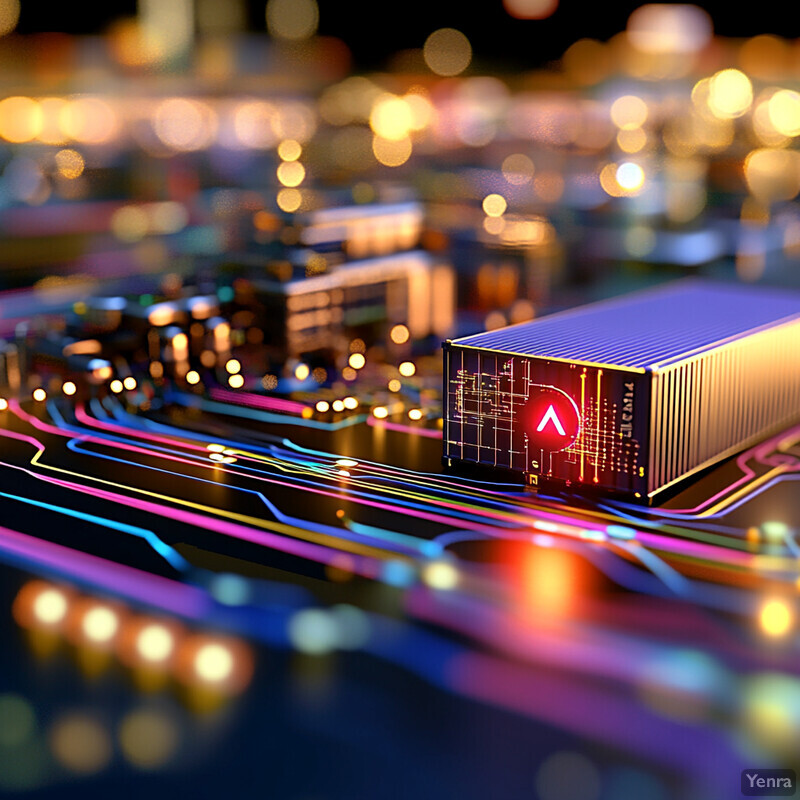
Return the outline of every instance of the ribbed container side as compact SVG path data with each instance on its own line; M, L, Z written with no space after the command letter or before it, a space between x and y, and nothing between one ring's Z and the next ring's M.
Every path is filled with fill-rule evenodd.
M689 473L701 469L788 424L800 416L800 320L794 320L734 341L654 373L651 398L651 427L648 468L648 492L652 495Z

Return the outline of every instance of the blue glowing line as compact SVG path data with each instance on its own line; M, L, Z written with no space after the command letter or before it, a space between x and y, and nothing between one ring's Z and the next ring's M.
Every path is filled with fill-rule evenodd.
M128 534L144 540L173 567L181 571L185 571L192 566L173 548L163 541L152 531L72 509L29 498L1 492L0 496L42 508Z
M257 475L283 479L287 473L274 471L246 465L239 461L238 470L244 472L250 472ZM398 544L402 544L401 539L380 533L382 529L365 527L363 528L351 528L354 533L361 533L367 536L376 537L385 541L391 541ZM303 464L313 472L320 476L328 478L335 477L330 474L330 466L326 465L322 468L295 459L292 463L295 465L299 463ZM525 509L511 508L498 499L490 498L481 498L486 506L492 506L508 512L518 511L525 511ZM158 446L140 442L136 442L145 449L181 455L185 457L186 453L180 450L172 450ZM411 501L393 498L393 502L401 506L422 509L431 507ZM518 523L512 520L490 521L496 527L512 529L518 527ZM460 497L465 496L470 501L474 503L476 498L467 494L439 489L440 495L454 497ZM452 516L470 519L472 515L455 510L448 509L443 512ZM350 493L356 497L377 498L381 496L350 489ZM281 515L273 505L269 504L262 494L257 493L264 503L270 508L277 519L281 519ZM416 539L416 544L411 547L415 551L432 546L424 544L429 540ZM315 487L320 485L294 476L297 483ZM126 440L109 435L104 436L109 441L115 441L125 442ZM204 464L203 456L194 456L190 457L200 465ZM297 524L301 521L296 519L284 518L292 524ZM86 429L79 429L64 425L74 431L81 431ZM376 481L381 480L380 477L371 476L371 480ZM391 483L396 482L387 478L383 478ZM395 534L396 537L401 537L405 534ZM357 479L350 485L358 484ZM320 455L332 457L324 453ZM184 472L183 477L189 477ZM144 466L139 463L135 466ZM90 453L88 451L82 450L82 452ZM93 452L89 454L97 454Z
M428 557L435 557L441 554L442 548L440 544L432 540L426 540L405 534L384 529L351 520L347 520L345 524L349 530L363 535L391 541Z
M286 474L258 467L253 467L240 462L236 465L239 470L277 479L285 479ZM301 526L308 523L282 514L261 492L253 492L265 503L277 519ZM117 461L128 465L142 467L142 464L108 456L80 448L77 441L72 440L66 445L73 451ZM187 457L186 451L165 448L136 440L136 445L154 452L159 451ZM400 506L422 510L430 510L430 505L393 497L392 502ZM473 518L470 513L452 509L440 509L438 513L467 520ZM382 495L351 489L348 491L354 496L384 502ZM55 418L59 421L60 427L82 435L87 429L69 425L65 422L55 409ZM103 433L92 432L93 437L127 444L131 443L126 439ZM512 520L491 520L494 525L501 528L517 528L520 524ZM318 488L320 484L294 475L293 480L298 484ZM169 474L190 477L184 473L179 473L163 470L158 470ZM202 456L192 456L198 465L203 464ZM331 528L338 536L343 532L338 528ZM241 491L253 491L233 487L229 487ZM337 476L320 473L333 479ZM204 480L192 476L191 480ZM217 485L216 481L204 481Z
M735 510L754 499L773 486L785 481L800 480L800 475L794 474L782 474L774 477L767 482L758 486L738 500L714 514L708 515L698 520L691 513L683 512L672 512L668 509L659 509L658 516L671 520L677 520L682 519L689 520L694 524L704 519L712 519L728 515ZM634 510L640 507L634 505L610 500L609 505L613 513L622 515L621 507Z
M325 458L339 458L339 456L332 456L332 454L299 445L286 438L282 438L281 443L288 449L314 455ZM521 490L520 484L512 484L500 483L489 481L481 481L473 479L459 477L457 480L458 484L465 484L483 486L490 486L494 488L506 486ZM412 470L408 470L398 467L392 467L396 472L424 477L432 477L441 481L447 481L447 476L440 473L436 473L416 472ZM360 464L367 464L372 466L385 468L387 466L377 462L373 462L366 460L358 459ZM526 497L528 496L526 492L520 491L521 496Z
M66 446L75 452L106 459L132 466L145 468L171 475L212 484L219 487L219 482L199 478L183 473L174 472L103 454L80 447L82 440L70 440ZM288 516L282 512L259 491L228 485L229 489L251 493L260 498L280 522L285 522L301 527L310 525L309 521ZM287 473L273 471L258 467L248 466L240 461L236 463L237 471L248 472L268 478L283 480L287 479ZM388 502L400 507L429 512L433 509L430 505L395 497ZM375 492L353 489L351 484L347 490L349 496L366 500L371 500L386 503L387 499ZM438 508L434 510L442 516L447 516L467 520L475 519L472 513L449 508ZM520 521L491 519L485 523L501 529L517 530L520 526ZM296 485L320 488L320 483L292 474L291 479ZM326 532L332 532L337 536L341 536L343 532L341 528L323 526ZM337 479L335 473L327 475L332 481Z
M691 587L690 582L676 570L654 553L643 546L638 544L633 544L620 540L614 540L614 545L627 552L642 563L668 587L677 594L686 595Z
M639 527L658 532L666 525L674 526L679 523L683 522L682 527L688 530L706 531L734 537L741 539L744 535L744 531L740 528L705 521L706 518L697 518L684 516L675 518L666 518L658 517L650 520L640 515L627 512L610 505L598 504L597 508L622 519L632 521ZM689 529L685 523L689 523L693 526ZM660 515L662 511L652 512Z
M234 449L266 454L274 456L279 453L287 454L285 460L314 469L315 463L297 459L295 453L301 452L326 462L340 458L340 455L303 447L283 437L275 437L282 444L283 448L273 445L262 447L248 443L244 445L238 441L196 433L132 415L118 407L113 412L116 419L138 429L158 431L179 437L210 443L223 443ZM395 467L394 471L403 475L434 478L446 486L426 487L437 489L442 495L457 498L465 497L474 502L475 498L469 494L447 486L445 477L435 473L420 473ZM490 486L495 490L506 486L519 489L518 484L502 484L466 479L458 483ZM506 511L509 505L502 498L482 497L482 501L487 505ZM370 480L377 481L396 482L400 479L389 476L373 475ZM374 462L359 460L359 464L385 469L385 466ZM521 513L534 513L525 507L515 509ZM528 496L526 492L518 492L523 499ZM329 467L329 462L323 465Z
M115 407L112 412L116 421L136 430L157 432L172 436L179 439L186 439L206 443L218 443L225 444L233 448L243 449L242 442L180 428L131 414L120 407ZM275 445L261 446L247 442L246 450L271 455ZM273 438L279 442L281 437L264 434L268 438ZM102 417L109 419L108 415L104 413Z
M796 541L794 533L790 530L786 532L785 541L787 548L795 558L800 557L800 547Z
M609 562L607 558L600 558L598 553L590 555L587 551L591 548L578 548L574 546L569 547L576 552L589 560L611 579L620 585L633 590L658 595L662 594L650 580L644 580L641 572L618 560ZM256 495L270 509L277 519L326 533L331 532L337 536L341 536L344 532L338 528L312 524L307 521L298 520L281 513L261 492L232 486L228 487L237 491L242 491ZM641 548L645 554L642 560L647 559L651 562L646 564L665 587L669 586L672 592L679 589L673 575L667 570L673 570L654 554ZM716 606L727 609L741 610L741 602L735 602L734 596L727 593L721 596L720 592L710 593L704 589L696 599L708 605ZM292 451L301 451L313 457L330 458L336 457L331 454L296 446L290 441L281 437L280 441ZM80 442L71 442L67 445L72 449L97 457L105 458L134 466L143 466L143 465L89 451L79 447ZM366 535L373 539L379 530L368 526L361 527L357 522L355 527L351 527L352 533ZM259 474L285 478L285 474L280 474L254 468L246 467L239 462L238 468ZM193 480L204 480L191 477L181 473L176 473L151 467L144 467L172 475L176 475ZM364 497L373 497L377 496L366 492L359 492L347 487L351 494ZM175 431L178 436L186 434L173 428L155 423L152 425L165 430ZM396 504L425 509L429 507L413 503L400 502ZM503 506L499 500L484 498L485 502ZM441 490L442 494L456 496L462 493ZM313 486L317 485L310 481L305 481L298 478L297 482ZM300 462L295 456L294 460L289 460L289 463L304 463L310 467L314 467L306 462ZM271 447L266 452L272 454L283 448ZM628 516L641 524L646 524L640 519L623 513L623 516ZM207 441L221 442L220 437L208 437ZM232 446L242 449L240 443L232 442ZM442 544L441 537L436 537L434 541ZM483 535L476 532L474 538L479 538ZM263 449L247 446L249 450ZM675 573L682 580L686 580L679 573ZM513 528L519 526L512 523L509 527ZM654 523L647 527L658 527ZM180 453L185 456L184 451L175 451ZM210 483L218 484L213 481L203 481ZM371 462L359 462L366 465ZM459 532L447 532L457 535ZM469 497L474 502L477 498ZM449 509L446 513L454 514ZM510 530L511 538L515 538ZM686 586L691 586L687 580ZM682 586L679 591L685 591ZM641 552L635 555L642 556ZM461 516L456 512L455 516ZM470 518L468 514L463 516ZM441 534L445 537L449 534ZM431 477L440 477L435 475ZM463 536L463 532L459 535Z
M750 501L773 486L785 481L791 481L800 480L800 475L794 474L783 474L775 477L766 483L759 486L749 494L714 515L710 515L706 518L711 518L729 514L733 511Z
M261 500L278 521L301 528L305 528L337 538L348 538L352 541L358 541L375 546L375 541L373 537L359 534L354 531L354 536L347 537L343 529L290 516L281 511L262 493L256 490L236 486L226 485L227 489L252 495ZM74 452L123 464L133 467L143 468L171 476L213 485L219 487L219 482L161 468L154 467L85 449L81 445L80 440L70 440L67 444L68 448ZM313 482L296 480L313 486Z
M484 541L491 540L492 537L476 531L451 531L435 536L434 541L438 542L443 548L455 543L475 541Z

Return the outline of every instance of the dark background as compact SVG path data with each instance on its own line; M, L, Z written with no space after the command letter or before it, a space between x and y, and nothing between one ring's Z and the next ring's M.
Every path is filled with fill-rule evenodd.
M430 0L383 0L379 3L360 0L318 0L320 9L319 34L341 38L350 46L357 67L364 69L383 67L388 56L399 50L421 47L429 33L441 27L455 27L468 36L478 59L525 67L539 66L560 57L569 45L582 38L606 40L624 29L630 13L643 4L642 0L609 3L562 0L554 14L546 20L518 20L509 16L500 0L479 0L475 2L437 2ZM55 4L50 0L23 0L17 33L29 33L49 31L79 34L100 33L114 20L136 14L136 0L125 0L111 4ZM800 17L794 4L762 3L745 11L734 3L697 3L713 17L715 32L725 37L748 37L761 33L771 33L789 38L800 37ZM249 30L265 31L265 0L246 0Z

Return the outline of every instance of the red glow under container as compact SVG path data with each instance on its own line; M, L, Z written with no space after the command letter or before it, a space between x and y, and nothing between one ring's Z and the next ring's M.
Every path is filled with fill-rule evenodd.
M623 494L644 503L688 476L740 450L800 417L800 295L786 291L712 283L692 279L567 311L525 323L444 343L444 460L447 465L476 464L521 473L530 485L552 484L573 490L590 487Z

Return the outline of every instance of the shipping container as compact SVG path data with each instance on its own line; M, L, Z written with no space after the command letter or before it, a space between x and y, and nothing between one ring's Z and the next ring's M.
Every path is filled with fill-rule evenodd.
M647 502L685 478L785 427L800 416L800 294L774 289L687 279L646 291L561 312L529 322L444 342L444 461L446 465L475 464L518 473L532 486L548 485L578 491L589 487Z

